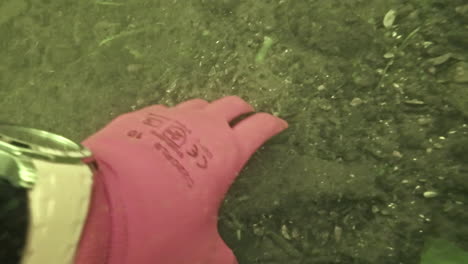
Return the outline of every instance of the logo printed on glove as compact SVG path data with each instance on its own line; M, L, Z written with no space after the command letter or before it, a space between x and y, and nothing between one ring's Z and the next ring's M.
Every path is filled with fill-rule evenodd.
M148 112L146 118L141 122L146 126L150 127L149 133L157 139L159 140L153 144L154 148L161 153L166 160L177 170L184 180L189 188L192 188L195 182L189 171L182 163L184 159L191 160L193 164L200 169L208 169L209 161L214 156L209 149L204 146L197 140L190 140L189 136L192 132L185 125L178 121L159 114L152 113ZM143 133L136 130L132 130L127 133L127 136L138 139L142 138Z

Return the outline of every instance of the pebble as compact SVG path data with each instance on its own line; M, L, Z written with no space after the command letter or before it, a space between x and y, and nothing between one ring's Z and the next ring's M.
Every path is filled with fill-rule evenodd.
M323 110L328 111L332 109L332 108L331 104L327 101L325 100L320 101L318 103L318 107Z
M336 242L340 242L341 240L343 229L341 227L337 226L335 226L334 231L334 237Z
M390 213L388 210L384 209L381 211L381 214L386 216L391 214Z
M350 105L354 107L362 104L363 102L363 100L359 98L356 97L355 99L354 97L350 103Z
M433 198L438 196L438 192L434 191L427 191L423 193L423 196L426 198Z
M386 14L384 17L383 22L384 27L387 28L391 28L395 20L396 16L396 11L394 9L390 9Z
M423 101L415 99L410 99L412 100L407 100L403 101L407 104L414 105L424 105L425 103Z
M378 207L374 205L373 205L371 209L372 213L376 214L377 213L380 211Z
M141 71L143 69L143 65L141 64L129 64L127 67L127 71L130 73L137 73Z
M297 228L293 228L291 235L292 235L292 238L296 239L300 237L300 234L298 229Z
M428 125L432 123L432 119L428 117L420 117L422 118L418 118L417 121L418 124L424 126L424 125Z
M394 53L388 52L386 53L385 53L383 57L387 59L390 59L395 57Z
M392 154L392 156L397 158L401 158L404 156L398 151L393 151Z
M253 227L253 233L258 236L263 236L265 234L265 230L264 227L261 227L256 224L254 224Z
M282 225L281 229L281 233L284 238L288 240L291 240L291 236L289 235L289 231L286 225Z

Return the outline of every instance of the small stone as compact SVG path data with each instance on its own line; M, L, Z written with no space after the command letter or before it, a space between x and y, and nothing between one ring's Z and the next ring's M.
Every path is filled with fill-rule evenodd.
M323 85L319 85L317 88L318 91L322 91L326 89L325 85L321 84Z
M372 213L376 214L377 213L380 211L378 207L374 205L373 205L371 209Z
M433 45L433 42L429 41L424 41L423 43L423 47L427 49L428 48Z
M392 154L392 156L397 158L401 158L404 156L398 151L393 151Z
M423 196L426 198L433 198L438 196L439 195L438 192L434 191L427 191L423 193Z
M332 107L330 103L329 102L325 100L321 100L320 102L319 100L318 107L321 109L325 111L328 111L332 109Z
M381 211L381 214L386 216L391 214L390 213L388 210L384 209Z
M138 98L136 102L136 106L140 106L144 104L145 102L146 101L142 98Z
M415 10L413 11L407 16L409 20L410 19L415 20L415 19L419 19L420 13L420 11L419 10Z
M288 240L291 240L291 235L290 237L288 229L286 225L282 225L281 229L281 233L284 238Z
M258 236L263 236L265 232L265 229L264 228L259 226L256 224L254 224L253 227L253 233Z
M420 119L419 117L417 121L419 125L428 125L432 123L432 119L428 117L421 117Z
M395 20L396 16L396 10L392 9L390 9L386 14L384 17L383 22L384 27L387 28L391 28Z
M435 143L433 144L434 148L438 149L442 149L443 147L444 146L440 143Z
M137 73L141 71L143 69L143 65L141 64L129 64L127 67L127 71L130 73Z
M414 105L424 105L425 103L423 101L415 99L410 99L412 100L407 100L403 101L407 104Z
M383 57L387 59L394 58L395 57L394 53L388 52L386 53L385 53Z
M298 229L297 228L293 228L291 235L292 235L292 238L296 239L300 237L300 234Z
M342 231L343 231L341 227L337 226L335 226L334 231L334 237L336 242L340 242L341 240L342 235Z
M350 105L354 107L362 104L363 102L363 100L359 98L356 97L355 99L354 97L350 103Z

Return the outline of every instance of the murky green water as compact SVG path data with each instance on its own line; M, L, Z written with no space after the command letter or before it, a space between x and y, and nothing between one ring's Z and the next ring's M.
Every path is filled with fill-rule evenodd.
M290 129L270 142L255 155L229 193L220 215L220 231L242 264L303 263L406 263L468 263L464 250L468 250L468 31L468 7L466 1L418 0L347 0L274 0L245 1L225 0L99 1L1 0L0 8L0 120L18 123L59 133L76 140L82 140L121 113L158 103L172 105L190 98L216 99L225 95L240 95L261 111L273 112L289 121Z

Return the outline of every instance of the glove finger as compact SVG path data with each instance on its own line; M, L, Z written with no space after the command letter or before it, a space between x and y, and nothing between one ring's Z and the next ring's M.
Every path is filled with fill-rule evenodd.
M220 116L224 119L229 123L230 122L237 117L243 114L253 112L254 108L241 98L237 96L227 96L212 102L207 107L206 105L205 110L216 116Z
M240 142L242 146L242 150L244 155L245 161L262 145L269 139L284 130L288 127L288 123L284 120L270 114L264 113L257 113L243 120L236 125L235 125L233 129Z
M174 107L181 110L184 109L201 109L210 104L205 100L197 98L195 99L188 100L177 105L177 106Z

